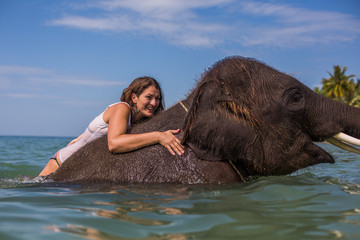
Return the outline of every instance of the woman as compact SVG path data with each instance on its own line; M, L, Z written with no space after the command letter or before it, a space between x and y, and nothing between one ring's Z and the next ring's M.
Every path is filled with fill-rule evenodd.
M107 107L107 109L93 120L83 134L69 143L66 147L59 150L49 161L39 176L45 176L55 172L64 161L80 148L89 142L107 134L109 151L113 153L120 153L135 150L149 145L160 144L166 147L172 155L176 154L180 155L184 153L184 149L179 140L174 134L179 133L180 129L174 130L170 130L163 132L152 132L140 134L129 134L127 133L133 124L138 123L144 120L152 117L163 110L163 95L159 83L154 79L150 77L142 77L134 80L123 92L121 98L121 102L115 103Z

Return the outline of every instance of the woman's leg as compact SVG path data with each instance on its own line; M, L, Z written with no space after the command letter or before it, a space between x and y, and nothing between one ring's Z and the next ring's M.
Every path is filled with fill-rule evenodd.
M60 166L61 165L61 161L59 159L59 152L57 152L55 157L50 159L49 161L42 171L40 172L39 176L46 176L50 174L55 172Z

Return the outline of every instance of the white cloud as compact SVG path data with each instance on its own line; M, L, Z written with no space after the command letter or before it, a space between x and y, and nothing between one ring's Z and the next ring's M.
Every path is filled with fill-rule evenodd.
M57 91L52 91L53 95L47 94L49 89L57 89L60 87L77 86L94 88L95 87L109 87L125 85L127 83L120 81L116 81L102 80L83 77L64 76L48 69L20 66L0 65L0 96L7 97L28 99L33 98L42 98L46 99L53 98L62 98L57 95Z
M0 65L0 75L7 75L11 74L18 75L26 75L43 74L47 74L51 73L51 71L46 69L30 67L18 66L4 65Z
M234 0L186 0L182 1L172 0L151 0L147 1L137 0L109 0L107 1L97 1L88 3L87 7L100 10L98 16L92 17L76 15L66 15L62 18L53 20L48 22L50 25L70 27L85 30L123 32L133 32L145 36L150 35L159 37L173 44L179 45L201 47L211 47L223 41L220 36L231 29L224 24L213 22L201 18L195 11L212 7L221 7L233 1Z
M0 65L0 80L4 85L9 86L13 84L21 82L25 84L35 85L38 84L59 85L73 85L93 87L103 87L124 85L126 82L118 81L100 80L83 77L79 77L65 76L57 73L48 69L20 66Z
M92 5L92 6L101 8L110 11L114 11L120 9L128 9L135 12L145 16L160 19L170 19L178 17L177 13L187 17L193 17L197 16L191 10L197 9L201 9L213 7L217 7L233 2L233 0L181 0L183 1L175 0L149 0L145 1L141 0L106 0L104 1L99 1Z
M260 19L265 18L270 20L260 22L257 26L251 25L248 29L248 34L243 34L242 39L245 45L261 45L261 44L285 47L311 44L318 43L347 42L354 41L360 35L360 21L355 16L336 12L322 11L318 11L301 8L295 8L288 5L284 5L269 3L264 3L252 1L241 2L241 12L254 16Z
M67 100L61 100L63 101L58 101L56 102L62 105L69 105L73 107L75 106L80 107L87 107L102 106L106 106L107 102L97 101L83 101L75 100L77 101Z
M126 82L116 81L107 81L101 80L87 79L79 77L56 76L55 76L51 77L32 77L28 78L29 81L44 84L42 83L46 83L50 85L75 85L79 86L96 87L102 87L115 86L124 85L125 83Z
M53 99L59 98L59 97L52 95L39 94L23 93L8 93L6 94L2 94L0 95L5 96L15 98L29 99L33 98L48 99L52 98Z
M112 29L111 25L109 24L109 20L103 19L91 19L83 17L77 16L69 16L71 17L67 17L60 19L52 21L53 26L54 25L58 25L71 26L76 28L85 29L94 29L107 30Z
M102 1L91 1L82 6L82 9L87 8L95 11L91 13L91 17L86 15L66 15L62 18L49 21L50 25L71 27L84 30L105 31L120 33L133 33L144 36L155 36L172 44L193 47L212 47L227 43L236 43L244 46L255 45L271 45L283 47L320 43L343 42L354 41L360 35L360 21L354 16L335 12L321 11L292 7L291 5L277 4L272 1L267 2L261 1L207 0L146 0L104 0Z
M104 81L100 80L84 79L75 79L70 78L66 79L58 79L62 82L67 84L84 86L99 87L104 87L115 86L124 85L125 83L126 82L116 81Z

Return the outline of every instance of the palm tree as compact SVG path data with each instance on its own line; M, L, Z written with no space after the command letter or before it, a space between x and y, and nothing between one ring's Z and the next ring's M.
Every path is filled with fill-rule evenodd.
M360 108L360 79L357 79L357 81L355 85L354 97L353 98L349 104L352 106L359 108Z
M353 98L355 93L355 88L356 86L352 78L356 75L351 75L347 76L345 73L347 69L346 65L343 69L340 65L335 65L333 70L333 74L329 72L330 78L325 79L324 77L321 82L322 82L323 86L320 92L324 95L333 99L341 101L346 103L349 104Z

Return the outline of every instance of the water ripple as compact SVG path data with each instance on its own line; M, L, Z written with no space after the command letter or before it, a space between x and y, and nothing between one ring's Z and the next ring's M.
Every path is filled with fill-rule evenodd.
M61 138L42 138L0 137L0 239L170 239L174 240L191 239L360 239L360 190L359 157L325 144L319 145L335 156L336 163L319 165L304 169L287 176L262 177L246 183L218 185L127 184L117 185L80 185L57 183L35 177L52 153L69 139Z

